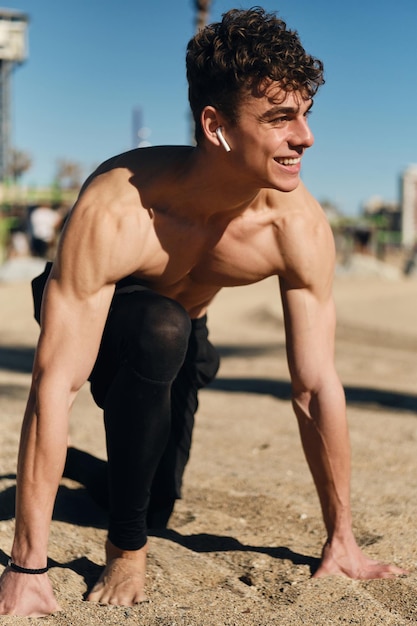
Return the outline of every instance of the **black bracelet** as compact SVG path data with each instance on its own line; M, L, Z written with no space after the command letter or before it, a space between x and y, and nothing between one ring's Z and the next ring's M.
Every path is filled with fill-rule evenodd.
M8 563L7 565L14 571L18 573L37 575L46 573L49 570L48 566L44 567L45 568L35 569L25 568L18 565L13 562L11 558L9 558Z

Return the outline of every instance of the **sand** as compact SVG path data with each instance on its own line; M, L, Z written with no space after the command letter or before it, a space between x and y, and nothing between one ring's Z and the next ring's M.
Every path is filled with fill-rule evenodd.
M97 577L103 564L106 515L91 499L79 484L64 479L59 491L50 536L51 579L63 612L42 619L42 624L58 626L110 625L175 626L309 626L350 624L396 626L417 624L417 359L417 280L345 275L336 277L335 295L339 319L336 354L337 366L346 390L353 455L352 498L355 536L370 556L409 569L410 575L393 580L354 581L340 577L311 579L325 536L317 498L301 449L296 422L290 404L281 307L276 280L270 279L254 286L224 290L213 303L209 318L212 339L222 355L222 365L215 384L201 393L190 463L186 471L183 499L179 500L167 531L151 538L147 585L150 602L136 607L102 607L82 600L87 589ZM0 284L0 390L1 394L0 435L0 566L5 566L12 542L16 458L20 425L30 379L30 371L38 329L32 318L29 281ZM80 392L70 421L73 444L104 458L104 438L100 410L92 403L87 386ZM32 618L2 617L0 623L10 625L39 622Z

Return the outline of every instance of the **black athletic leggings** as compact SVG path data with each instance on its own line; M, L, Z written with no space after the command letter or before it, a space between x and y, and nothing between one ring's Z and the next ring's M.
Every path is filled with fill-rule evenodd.
M120 549L135 550L146 544L146 517L148 508L164 508L180 496L183 472L188 459L195 413L198 404L197 391L214 377L219 365L218 355L209 341L205 318L191 321L187 313L179 303L138 286L138 290L114 296L104 332L97 360L90 378L92 394L97 404L104 409L108 462L109 500L109 540Z

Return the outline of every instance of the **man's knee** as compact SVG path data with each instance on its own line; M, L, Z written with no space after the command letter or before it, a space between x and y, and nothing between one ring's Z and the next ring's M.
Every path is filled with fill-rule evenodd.
M160 296L151 292L147 292L135 300L135 295L131 299L131 303L122 323L125 324L126 350L126 359L129 365L140 375L148 379L164 382L172 381L177 374L185 358L191 329L191 321L185 309L174 300Z

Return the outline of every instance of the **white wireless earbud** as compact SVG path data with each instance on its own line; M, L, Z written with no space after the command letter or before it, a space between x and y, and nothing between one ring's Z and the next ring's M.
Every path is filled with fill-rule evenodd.
M230 152L231 150L230 146L229 145L223 135L221 127L218 127L215 132L220 142L226 151L226 152Z

